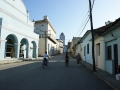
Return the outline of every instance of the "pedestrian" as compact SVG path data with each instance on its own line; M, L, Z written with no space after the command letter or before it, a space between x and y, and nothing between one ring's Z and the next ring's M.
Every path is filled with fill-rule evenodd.
M80 53L78 53L78 55L76 57L77 62L78 66L80 66L80 62L82 59L80 55Z
M68 64L69 62L69 58L70 60L68 53L66 53L65 58L65 62L66 66L70 66Z
M22 53L21 55L24 59L24 50L22 50Z

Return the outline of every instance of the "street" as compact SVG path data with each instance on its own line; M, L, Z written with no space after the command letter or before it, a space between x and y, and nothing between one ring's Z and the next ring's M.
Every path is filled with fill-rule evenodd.
M24 61L24 62L8 64L0 65L0 90L113 90L112 88L99 78L91 71L82 65L79 67L77 66L76 61L75 59L70 58L69 65L68 67L65 67L64 59L64 55L60 54L62 55L57 55L49 59L49 67L42 68L42 62L41 60L31 61Z

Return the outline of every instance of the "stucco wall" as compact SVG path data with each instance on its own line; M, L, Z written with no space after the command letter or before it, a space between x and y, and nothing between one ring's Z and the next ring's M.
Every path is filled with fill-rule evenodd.
M118 45L118 64L120 64L120 55L119 54L120 53L120 27L114 28L113 31L112 30L108 33L106 35L104 35L105 45L107 49L107 46L111 45L111 48L112 48L112 59L109 62L111 61L112 64L110 64L107 62L108 61L106 56L107 56L107 52L105 56L105 60L106 60L106 71L110 73L113 73L114 71L113 70L114 70L114 65L112 65L112 64L114 64L114 48L113 47L114 47L114 44L117 44ZM108 64L111 65L111 68L109 68L110 66L108 66ZM111 33L113 33L111 34ZM114 35L114 37L113 36ZM113 35L112 34L113 34Z
M83 61L85 61L91 64L93 63L92 58L92 41L90 41L91 37L91 33L89 33L84 39L81 44L82 46L82 57ZM89 44L89 54L87 54L87 44ZM86 47L85 56L84 55L84 47Z
M103 69L101 70L105 70L105 62L104 58L105 54L105 45L104 38L103 37L99 37L95 39L95 49L94 47L95 53L95 60L97 61L95 61L98 68ZM99 54L99 50L97 50L97 44L100 44L100 55L97 55L98 52Z
M38 56L43 56L45 52L45 38L39 38L39 45Z
M30 57L32 56L32 52L31 51L33 50L30 50L30 47L33 47L33 44L30 42L35 41L36 45L37 45L36 50L36 55L38 54L37 50L39 37L38 35L34 33L34 23L29 20L29 13L28 15L25 7L22 1L20 0L1 0L0 3L0 17L2 17L3 21L2 19L1 34L0 32L1 36L1 40L6 40L6 37L9 35L15 35L17 38L17 43L14 44L18 45L17 55L18 53L19 55L20 42L23 38L27 38L25 39L28 40L29 47L28 54L29 52L28 58L30 55ZM5 43L7 42L3 41L1 43L1 52L5 52ZM2 53L0 59L4 59L4 53ZM17 56L19 56L18 54Z

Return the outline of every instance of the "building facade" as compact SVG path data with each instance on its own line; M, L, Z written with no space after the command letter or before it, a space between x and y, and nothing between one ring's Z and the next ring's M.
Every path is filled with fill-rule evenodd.
M48 52L49 55L53 55L57 54L58 49L57 51L58 47L57 49L58 46L57 43L58 45L56 38L56 32L49 21L48 16L44 16L43 20L39 20L35 21L35 34L36 32L39 36L39 45L38 56L43 56L45 52Z
M13 59L31 58L37 58L38 54L37 50L38 48L38 43L39 37L38 35L34 33L34 23L29 20L29 14L22 0L0 0L0 56L0 60Z

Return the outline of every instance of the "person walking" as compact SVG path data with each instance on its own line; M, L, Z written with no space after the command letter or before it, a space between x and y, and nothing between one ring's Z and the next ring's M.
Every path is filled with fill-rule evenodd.
M70 65L68 64L69 62L69 56L67 52L65 56L65 61L66 67Z
M76 57L77 63L79 67L80 65L80 61L82 60L79 52L78 55Z

